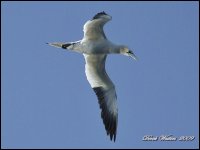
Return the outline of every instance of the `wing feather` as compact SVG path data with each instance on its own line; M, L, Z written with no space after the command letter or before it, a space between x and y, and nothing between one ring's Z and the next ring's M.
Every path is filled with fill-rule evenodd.
M105 32L104 34L103 28L104 24L108 22L110 19L111 21L111 16L107 15L105 12L101 12L97 14L93 17L93 19L86 22L83 28L84 34L84 38L82 39L89 40L93 40L106 39Z
M110 140L114 139L114 141L116 140L117 126L118 117L117 98L114 84L112 82L108 76L105 70L105 65L106 55L88 55L84 54L86 64L85 66L86 76L90 84L97 96L99 105L101 110L101 117L105 126L106 132L107 130L107 135L110 135Z

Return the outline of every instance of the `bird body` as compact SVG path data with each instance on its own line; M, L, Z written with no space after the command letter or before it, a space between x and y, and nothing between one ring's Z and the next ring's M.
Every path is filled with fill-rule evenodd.
M100 12L95 15L92 19L86 22L83 28L84 34L83 39L75 42L60 43L56 42L52 43L46 43L55 47L71 50L77 52L82 53L85 59L86 64L85 65L85 72L87 79L95 93L96 93L101 110L101 117L105 126L107 133L110 137L110 139L115 141L116 139L117 130L118 116L117 97L116 93L115 86L107 74L105 69L105 65L107 54L121 54L132 57L132 58L136 59L136 56L134 54L127 46L114 44L107 39L103 30L103 26L113 18L104 12Z

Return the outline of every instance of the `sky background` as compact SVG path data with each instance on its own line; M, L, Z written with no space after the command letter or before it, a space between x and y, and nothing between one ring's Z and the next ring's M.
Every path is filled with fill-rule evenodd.
M199 91L199 9L198 2L1 2L1 88L1 132L1 148L197 148L199 144ZM107 59L106 70L116 87L118 99L119 113L117 137L116 142L111 142L105 131L103 123L100 117L100 111L97 99L86 78L84 69L85 63L82 55L48 46L45 42L63 42L80 40L83 36L82 28L85 22L102 10L112 16L112 21L108 22L104 29L108 39L115 43L127 45L131 48L140 60L136 61L123 55L110 55ZM164 135L171 135L178 138L182 136L195 136L195 140L186 142L180 141L141 141L145 135L159 136Z

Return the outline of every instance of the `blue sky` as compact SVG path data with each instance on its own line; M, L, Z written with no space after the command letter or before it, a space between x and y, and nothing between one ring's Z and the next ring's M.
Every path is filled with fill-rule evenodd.
M2 96L1 107L1 148L7 148L197 148L199 144L199 114L199 63L199 9L198 2L1 2L1 60L1 82L1 92ZM83 36L82 28L84 23L100 11L104 11L112 16L112 21L107 24L104 29L108 39L115 43L129 46L135 53L140 60L135 61L131 58L119 55L110 55L107 59L106 69L110 77L115 84L118 98L119 114L118 130L116 142L111 142L107 136L100 115L100 111L96 96L85 77L84 67L85 63L82 55L48 46L44 43L58 41L62 42L80 40ZM158 141L154 142L141 140L146 135L160 136L165 135L172 135L178 138L182 136L196 136L194 141Z

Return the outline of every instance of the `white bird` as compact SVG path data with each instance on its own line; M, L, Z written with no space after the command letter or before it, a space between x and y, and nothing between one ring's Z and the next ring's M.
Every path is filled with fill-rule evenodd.
M83 28L84 36L82 40L74 42L60 43L55 42L53 43L46 43L56 47L70 50L84 54L85 62L86 62L85 69L86 77L97 96L98 100L101 110L101 117L105 126L106 132L107 130L107 135L110 135L110 140L114 139L114 141L116 140L117 126L118 120L118 116L117 97L114 84L113 83L107 74L105 68L105 63L107 54L120 54L132 57L136 60L137 59L133 52L126 46L122 45L118 45L114 44L107 39L104 33L103 28L104 24L111 20L113 18L107 14L103 10L103 12L98 13L90 20L86 22Z

